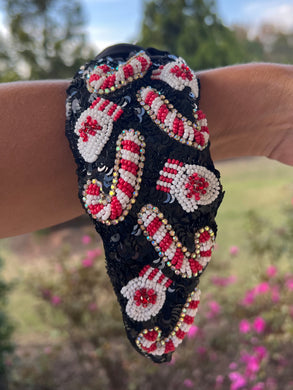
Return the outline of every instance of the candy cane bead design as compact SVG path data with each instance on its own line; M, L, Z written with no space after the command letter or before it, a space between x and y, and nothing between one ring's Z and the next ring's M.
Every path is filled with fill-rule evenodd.
M115 162L112 182L110 191L107 196L104 191L101 183L97 179L88 180L83 192L83 198L84 205L87 211L93 218L107 225L114 224L124 220L135 201L140 189L141 177L143 172L145 147L144 137L137 131L131 129L127 130L123 130L118 139L116 147L117 152Z
M213 230L207 226L198 230L195 234L195 251L192 253L181 243L171 225L158 208L150 204L148 204L142 208L138 216L138 223L148 241L150 241L156 251L166 264L177 275L179 275L184 278L189 278L196 277L201 274L204 268L210 260L214 246L215 236Z
M87 79L87 87L90 92L95 92L101 94L108 94L132 82L137 79L144 77L144 76L152 64L152 63L149 57L144 51L140 51L134 56L129 59L126 63L119 65L116 69L109 66L105 64L95 67L94 70L86 75Z
M181 143L197 148L198 150L202 150L207 146L209 138L209 133L206 118L202 111L194 109L194 121L189 120L174 108L174 107L165 96L160 94L157 90L149 86L147 87L142 87L137 94L137 99L144 108L154 123L158 126L170 136Z
M174 159L168 159L163 168L160 172L160 176L156 184L156 190L166 192L174 196L183 209L187 212L192 212L198 209L198 205L207 205L213 202L218 197L220 190L220 185L219 181L214 174L206 168L202 166L186 164Z
M184 338L187 334L194 321L197 312L200 299L200 290L195 289L189 296L182 310L178 321L176 325L167 337L162 337L162 332L159 327L155 327L152 329L145 329L137 336L136 343L139 348L147 354L160 356L174 351L182 342Z
M163 306L166 298L166 289L172 284L172 280L165 276L159 269L151 267L150 265L146 265L141 271L138 277L132 280L125 286L121 290L121 294L129 300L126 306L126 313L133 320L141 322L146 321L155 316Z
M117 121L123 113L123 111L121 107L108 100L98 97L91 105L89 108L82 113L76 123L74 132L79 136L78 143L78 148L79 152L85 161L91 163L97 159L111 135L113 127L113 122Z
M190 87L196 99L198 97L199 93L198 81L196 75L186 64L183 59L179 58L176 61L165 64L167 65L162 65L157 69L153 70L151 78L153 79L157 79L165 82L175 89L181 91L186 87Z

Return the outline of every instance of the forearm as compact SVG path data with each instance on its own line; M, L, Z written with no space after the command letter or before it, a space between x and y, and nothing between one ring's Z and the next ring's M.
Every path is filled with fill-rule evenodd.
M77 196L77 180L75 174L76 167L64 134L65 116L65 91L68 85L66 81L36 82L4 84L0 85L1 126L0 133L0 176L1 180L0 211L1 220L0 237L10 236L39 229L65 221L82 214L82 209ZM252 155L265 155L293 165L292 147L293 143L292 125L293 121L293 67L277 65L257 65L251 64L201 72L201 108L207 115L211 136L213 159L220 159Z
M65 121L65 109L66 89L69 83L65 81L52 81L48 82L32 82L4 84L0 85L1 126L0 133L0 176L1 180L0 213L1 218L0 231L0 237L15 235L63 222L81 214L82 210L76 194L77 182L75 172L75 164L64 133Z
M200 108L206 113L210 130L211 152L214 159L224 159L243 156L264 156L275 159L287 164L293 165L293 66L289 66L273 64L247 64L216 69L200 73L201 87L201 95Z

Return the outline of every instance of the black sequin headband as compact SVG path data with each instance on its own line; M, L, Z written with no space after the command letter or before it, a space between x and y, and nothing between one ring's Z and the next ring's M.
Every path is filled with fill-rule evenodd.
M144 50L138 46L123 44L110 47L84 66L79 69L67 91L66 116L66 132L77 166L79 197L83 206L91 218L104 243L107 269L121 308L125 327L129 340L140 353L159 363L169 361L171 355L187 334L194 320L200 300L199 277L211 259L217 228L214 220L223 195L219 172L215 169L209 153L209 134L206 117L199 107L199 80L183 59L152 48Z

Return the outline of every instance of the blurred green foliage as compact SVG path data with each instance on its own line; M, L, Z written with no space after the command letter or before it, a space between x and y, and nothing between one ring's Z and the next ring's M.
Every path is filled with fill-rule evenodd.
M212 0L160 0L145 2L145 10L141 33L141 44L144 46L155 46L169 51L184 58L191 67L195 69L205 69L211 67L215 67L244 61L246 54L245 48L239 44L238 40L234 32L224 25L216 14L215 2Z
M281 63L288 64L293 64L293 31L287 32L280 31L273 26L265 23L262 27L259 33L259 40L263 43L264 49L264 59L265 61Z
M236 274L230 274L231 263L237 261L237 251L226 255L226 259L212 259L217 270L207 283L208 273L201 283L202 295L199 313L194 324L170 363L157 365L137 354L126 339L121 320L121 314L107 278L101 248L89 249L94 243L90 240L85 246L85 257L75 257L70 247L65 248L56 259L49 264L50 270L42 273L31 271L26 280L28 291L39 299L40 320L48 324L59 336L58 340L50 340L26 351L22 348L17 350L10 367L10 390L75 390L79 389L88 390L104 389L115 390L151 390L167 388L171 390L188 388L206 390L246 389L251 390L292 390L293 382L292 371L293 299L293 274L290 259L292 255L293 205L284 210L287 225L276 229L268 219L261 219L259 214L248 214L249 224L246 247L240 249L258 266L252 275L240 269ZM281 263L282 257L288 266L282 271Z
M288 63L292 63L292 57L293 35L282 33L270 26L263 26L258 36L250 39L248 30L240 25L232 28L225 26L217 14L216 2L212 0L153 0L144 2L144 14L139 43L143 46L154 46L183 57L193 69L204 69L252 61L270 61Z
M5 18L8 34L6 38L0 36L0 68L1 72L0 81L10 81L22 79L46 79L71 77L81 64L92 55L91 49L87 43L84 28L85 21L80 2L76 0L69 1L65 0L1 0L5 13Z
M249 28L237 25L230 27L226 26L218 16L215 0L144 0L144 16L140 33L140 44L144 46L154 46L160 49L167 50L186 59L189 65L195 69L204 69L252 61L263 61L289 63L293 63L293 33L287 33L280 31L271 25L264 25L252 39L250 35ZM85 62L95 54L87 40L85 32L85 19L81 2L77 0L0 0L5 17L6 33L0 33L0 82L6 82L24 79L37 79L70 78L81 64Z

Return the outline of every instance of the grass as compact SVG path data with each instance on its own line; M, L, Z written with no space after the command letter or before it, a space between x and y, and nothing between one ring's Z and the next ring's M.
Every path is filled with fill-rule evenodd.
M221 172L223 186L226 192L224 200L218 214L217 220L219 227L217 242L218 248L215 255L215 260L211 264L200 285L206 290L209 284L210 277L216 274L225 275L235 273L253 274L262 270L248 256L245 246L247 246L246 237L246 213L251 210L256 210L276 224L282 225L283 218L281 211L282 206L290 204L293 192L293 181L292 168L263 158L253 158L249 159L233 160L215 164ZM15 281L15 287L10 297L9 306L9 313L17 325L15 336L17 340L28 339L37 335L42 338L55 338L57 334L52 334L48 325L41 322L38 315L38 300L31 295L28 289L24 287L24 281L32 271L46 272L48 262L56 255L56 251L47 249L45 255L42 254L42 245L49 240L50 235L43 237L28 236L32 246L38 246L39 250L35 251L30 258L26 250L12 251L14 238L0 240L0 254L6 261L4 275L7 280ZM232 244L239 247L239 256L232 260L229 254L229 248Z
M252 279L262 272L264 264L269 265L268 259L263 259L263 264L256 264L253 259L248 253L247 248L248 244L247 239L247 233L248 223L247 216L249 212L254 211L258 212L262 217L270 221L276 226L281 226L284 222L284 214L281 212L284 207L289 206L293 197L293 180L292 167L264 158L250 158L221 162L216 164L217 169L221 172L221 179L225 192L225 196L222 204L218 212L217 221L219 229L217 239L217 249L214 256L215 262L212 261L207 272L210 276L216 274L223 276L227 276L227 274L246 274L250 276L246 280L246 286L239 286L239 288L247 287L248 283L253 283ZM229 249L233 244L239 248L239 254L236 258L232 258L229 254ZM202 286L208 288L209 278L204 277L201 282ZM290 266L288 264L282 264L282 268Z
M220 228L217 240L218 244L226 249L231 245L240 245L244 243L245 229L245 220L247 212L253 210L257 210L263 217L267 217L276 224L281 223L283 217L281 213L281 207L290 204L293 192L293 179L292 168L264 158L252 158L218 163L217 166L221 173L223 187L226 192L223 203L219 210L217 221Z

